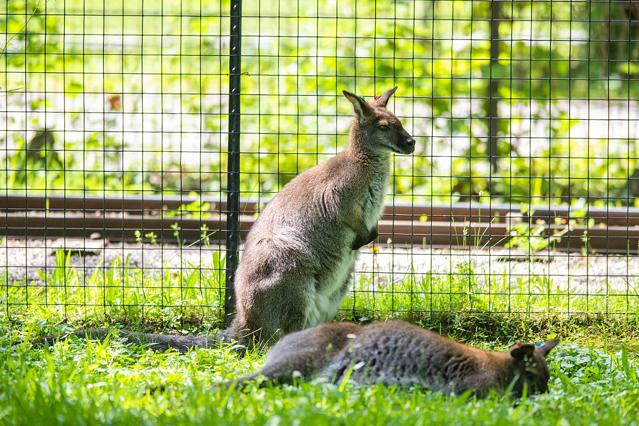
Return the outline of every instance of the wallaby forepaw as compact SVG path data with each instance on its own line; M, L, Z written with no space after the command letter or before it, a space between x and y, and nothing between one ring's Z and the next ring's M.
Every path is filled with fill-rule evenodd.
M369 241L366 243L369 244L373 242L377 239L379 235L378 228L376 225L370 232L369 237Z
M351 247L353 251L354 250L358 250L365 245L367 244L363 241L365 239L362 239L358 236L353 242Z
M376 226L369 232L368 236L364 237L357 235L351 246L353 250L358 250L362 247L367 245L376 240L378 236L378 230Z

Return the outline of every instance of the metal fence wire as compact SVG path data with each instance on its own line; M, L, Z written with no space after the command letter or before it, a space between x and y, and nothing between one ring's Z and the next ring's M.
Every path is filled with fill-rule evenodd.
M418 142L414 155L394 157L378 241L362 248L342 314L359 318L426 315L439 312L479 312L515 314L605 314L635 318L638 310L639 188L639 3L631 1L221 0L106 1L102 0L0 1L0 204L0 316L21 317L46 311L67 318L160 318L164 321L221 320L232 304L232 282L244 237L265 203L295 176L346 148L353 107L341 94L344 88L369 99L399 85L389 105Z

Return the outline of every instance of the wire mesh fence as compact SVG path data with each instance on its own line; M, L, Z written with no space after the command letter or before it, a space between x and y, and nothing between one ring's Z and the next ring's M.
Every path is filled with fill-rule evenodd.
M283 1L62 1L5 1L0 7L1 69L0 148L0 232L5 233L0 250L1 305L5 316L23 315L45 310L76 318L91 316L221 320L236 261L237 246L265 204L295 176L329 158L347 146L353 107L340 95L344 88L370 99L395 85L400 87L389 105L418 143L413 156L394 156L379 240L361 249L351 291L342 303L343 313L357 318L461 311L534 314L601 313L634 317L638 309L639 189L638 147L639 5L631 1Z

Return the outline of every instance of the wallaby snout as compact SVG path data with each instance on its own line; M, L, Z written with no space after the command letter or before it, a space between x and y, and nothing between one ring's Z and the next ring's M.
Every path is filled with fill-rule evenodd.
M415 150L415 146L416 142L414 138L407 133L403 141L402 152L404 154L412 154Z
M416 142L414 138L402 127L400 122L399 124L400 128L397 133L394 137L389 137L388 139L390 143L389 147L393 152L401 154L412 154L415 150ZM384 146L384 143L380 144Z

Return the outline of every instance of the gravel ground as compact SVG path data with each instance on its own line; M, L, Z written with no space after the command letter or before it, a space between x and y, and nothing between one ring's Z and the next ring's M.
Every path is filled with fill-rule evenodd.
M595 292L607 288L619 291L635 293L635 285L639 277L639 256L599 255L585 255L574 252L547 252L535 255L533 262L524 252L500 248L486 249L468 249L397 247L381 245L362 249L356 270L360 274L375 273L375 283L401 280L404 275L412 272L419 276L427 273L438 274L468 274L468 265L472 263L472 271L481 281L490 276L507 277L512 282L535 275L549 278L558 288ZM172 269L187 269L195 267L212 268L212 254L224 247L216 244L209 247L194 246L180 248L174 245L157 245L129 243L114 243L101 240L81 239L43 239L7 238L0 242L0 278L8 277L9 282L20 281L39 281L39 271L53 269L56 263L56 251L61 249L72 250L71 265L88 276L97 268L110 266L116 258L128 259L131 267L143 268L150 273L161 271L165 267Z

